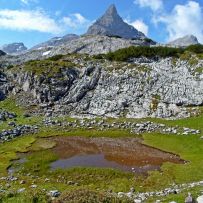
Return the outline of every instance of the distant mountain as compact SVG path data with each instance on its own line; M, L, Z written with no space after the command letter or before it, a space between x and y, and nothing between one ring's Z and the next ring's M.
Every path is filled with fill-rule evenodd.
M74 34L68 34L62 37L56 37L49 40L43 43L37 45L32 48L32 50L35 49L39 49L37 50L49 47L54 47L62 45L72 40L79 38L79 36Z
M27 48L24 44L20 42L21 43L13 43L4 45L1 47L0 48L1 50L8 54L14 55L19 54L21 54L27 50Z
M181 38L179 38L173 41L168 43L170 45L179 46L184 47L192 45L199 44L198 39L193 35L187 35Z
M100 18L91 26L90 27L87 32L86 35L98 35L111 36L115 36L124 38L129 39L133 39L146 38L144 34L141 32L140 32L132 26L124 22L122 18L119 15L115 6L116 5L111 5L107 10L104 15Z

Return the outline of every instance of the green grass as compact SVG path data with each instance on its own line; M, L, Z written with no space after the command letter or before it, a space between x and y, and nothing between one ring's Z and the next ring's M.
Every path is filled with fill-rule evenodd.
M59 58L55 57L49 59L43 60L38 60L30 61L26 62L23 66L17 66L9 70L13 72L24 71L28 72L33 73L37 76L41 76L43 75L48 77L52 77L58 75L62 72L63 69L67 68L71 68L75 67L75 63L74 65L72 62L60 60L58 59L62 56L57 57Z
M7 142L3 144L1 144L0 151L0 175L4 175L7 173L7 169L11 164L11 160L17 159L17 157L16 153L19 152L27 152L29 147L35 142L35 138L34 138L30 136L23 136L25 137L21 137L10 142Z
M150 176L145 180L145 187L151 187L153 186L161 188L170 184L175 183L179 184L185 182L189 182L198 181L203 179L203 143L198 136L195 135L183 136L167 135L155 134L144 134L144 143L151 146L170 152L180 155L182 159L189 161L187 164L179 164L165 163L162 167L162 173L156 172L152 172Z
M37 135L39 137L44 137L61 136L77 136L94 137L109 137L113 138L126 137L134 137L138 135L129 134L129 130L122 130L112 129L108 130L100 131L96 129L86 130L88 129L75 129L67 128L67 130L61 130L60 132L60 127L56 127L48 128L44 127Z
M24 108L17 105L14 97L10 97L12 98L7 98L6 100L2 101L0 101L0 109L1 109L11 112L18 114L16 115L21 115L23 114L25 110Z
M12 97L10 97L3 101L0 101L0 110L5 110L11 113L15 113L17 117L13 119L7 119L6 121L0 122L0 131L4 129L11 129L14 127L9 126L8 123L13 121L14 122L18 125L41 125L42 123L43 118L42 116L38 116L26 117L24 115L27 111L28 109L24 107L17 105L16 98Z
M27 184L22 186L18 183L12 183L12 188L16 190L25 186L30 193L29 185L33 182L31 178L24 175L30 173L40 177L36 181L40 191L44 188L48 190L57 189L61 191L73 191L78 189L87 188L91 190L104 190L102 191L112 190L117 192L122 191L127 192L131 187L135 187L136 191L159 190L169 186L174 183L179 184L183 183L203 180L203 141L199 139L202 134L198 135L190 135L186 136L178 135L165 135L158 133L147 133L143 135L145 144L170 152L180 155L182 159L187 160L188 164L179 164L165 163L162 167L162 172L151 172L147 178L139 177L132 174L112 169L90 168L74 168L66 170L62 170L50 171L50 163L54 161L58 158L51 149L56 144L51 141L46 141L46 137L55 136L75 136L98 137L111 137L115 138L122 137L135 137L136 135L130 134L128 130L112 130L98 131L98 129L73 129L69 127L65 128L58 127L42 127L40 131L36 135L32 135L21 137L7 143L1 144L0 151L0 176L6 174L6 169L11 165L11 161L18 158L16 152L30 152L27 156L27 162L20 165L22 168L18 176L22 179L26 180ZM148 119L127 119L123 118L115 119L110 118L106 120L109 124L115 122L140 122L150 120L154 122L166 124L168 126L174 126L187 127L201 130L203 133L203 114L199 115L201 116L178 120ZM1 107L11 112L17 113L17 123L41 124L43 117L37 117L25 118L21 115L25 110L16 106L14 100L9 99L4 102L0 103ZM181 202L185 197L185 193L178 195L172 195L166 198L163 202L171 200L176 200ZM4 202L11 202L25 201L21 195L15 195L14 197L6 198ZM66 183L71 180L79 184L71 186ZM194 195L199 194L200 188L194 189ZM65 117L59 119L69 121L76 120ZM50 182L43 182L46 177L50 178ZM33 195L29 201L33 202L32 198L36 195ZM58 178L62 181L55 182ZM44 194L42 194L42 199L44 198ZM95 119L100 121L100 118ZM153 200L148 201L153 203Z

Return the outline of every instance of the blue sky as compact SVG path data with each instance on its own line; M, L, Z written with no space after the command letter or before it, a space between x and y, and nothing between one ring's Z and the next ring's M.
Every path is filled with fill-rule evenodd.
M12 42L24 42L26 46L30 47L44 41L56 36L61 36L70 33L83 34L92 23L105 12L109 5L115 4L121 17L130 24L142 31L149 37L158 42L166 42L185 35L190 34L196 35L201 43L203 43L203 25L202 21L203 17L203 0L0 0L0 46Z

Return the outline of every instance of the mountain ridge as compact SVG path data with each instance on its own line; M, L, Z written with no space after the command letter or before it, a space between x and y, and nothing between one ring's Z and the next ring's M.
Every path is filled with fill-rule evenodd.
M62 37L57 37L51 38L51 39L39 44L34 46L34 47L31 48L31 50L44 48L45 47L54 47L62 45L67 42L75 39L79 38L79 36L75 34L68 34Z

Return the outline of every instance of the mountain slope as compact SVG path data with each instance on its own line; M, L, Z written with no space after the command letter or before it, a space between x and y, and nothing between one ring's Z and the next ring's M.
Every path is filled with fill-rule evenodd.
M128 39L131 39L136 38L134 39L141 38L145 38L145 35L137 30L132 26L131 26L124 22L122 18L119 16L117 11L115 5L111 5L102 17L97 20L88 30L86 34L87 35L101 35L112 36L116 36Z

